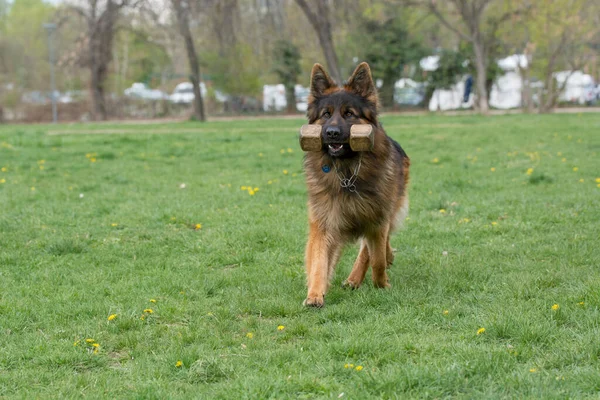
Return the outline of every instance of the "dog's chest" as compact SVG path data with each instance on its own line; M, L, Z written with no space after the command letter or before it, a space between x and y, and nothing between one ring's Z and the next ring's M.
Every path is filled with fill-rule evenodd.
M309 183L311 190L309 194L309 203L311 211L316 220L321 221L327 231L337 232L356 237L363 235L369 228L375 226L384 219L386 210L380 205L372 187L368 184L360 180L356 180L354 188L344 188L342 180L337 176L332 174L325 176L318 176L314 181Z

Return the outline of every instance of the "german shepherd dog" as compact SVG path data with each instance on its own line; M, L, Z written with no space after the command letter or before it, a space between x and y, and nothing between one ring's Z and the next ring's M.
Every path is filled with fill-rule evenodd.
M355 289L361 286L370 265L374 284L377 288L389 288L390 284L386 270L393 262L394 256L390 243L390 235L397 224L401 223L407 215L409 202L407 192L410 160L398 143L388 137L378 119L378 96L368 63L360 63L343 87L337 86L321 65L315 64L312 70L307 115L310 124L322 125L322 150L318 152L306 152L304 160L304 167L308 192L309 235L305 256L308 291L304 306L322 307L329 284L343 247L348 242L361 239L360 251L349 276L342 286ZM349 145L350 129L353 124L371 124L374 132L374 146L372 151L354 152Z

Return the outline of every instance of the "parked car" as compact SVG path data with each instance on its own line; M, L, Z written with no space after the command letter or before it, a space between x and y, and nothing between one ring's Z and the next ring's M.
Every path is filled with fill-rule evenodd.
M263 85L263 111L282 111L287 108L287 102L284 84L279 84L275 85ZM294 92L296 100L296 107L297 111L304 112L307 110L308 102L309 89L297 84L294 89Z
M169 97L170 101L177 104L191 104L194 99L193 84L190 82L183 82L178 84L175 88L173 92ZM214 91L216 101L221 103L226 102L230 97L217 90ZM201 81L200 85L201 95L205 99L208 93L205 83Z
M124 94L129 97L139 98L146 100L159 100L168 98L167 94L159 90L155 89L150 89L146 84L142 83L133 83L130 88L125 89Z

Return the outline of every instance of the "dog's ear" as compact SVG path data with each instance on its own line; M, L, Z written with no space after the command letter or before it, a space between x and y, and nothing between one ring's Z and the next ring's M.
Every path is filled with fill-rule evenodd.
M311 94L314 98L318 98L324 95L326 90L336 86L334 82L320 64L316 63L312 68L310 85Z
M358 65L345 85L345 89L365 98L374 98L376 103L377 95L376 88L372 78L370 67L366 62L363 62Z

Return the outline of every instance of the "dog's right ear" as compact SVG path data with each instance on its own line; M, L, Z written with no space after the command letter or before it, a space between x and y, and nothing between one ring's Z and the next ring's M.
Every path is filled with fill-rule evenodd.
M337 85L335 83L320 64L316 63L312 68L310 86L311 94L314 98L318 98L323 96L327 90Z

